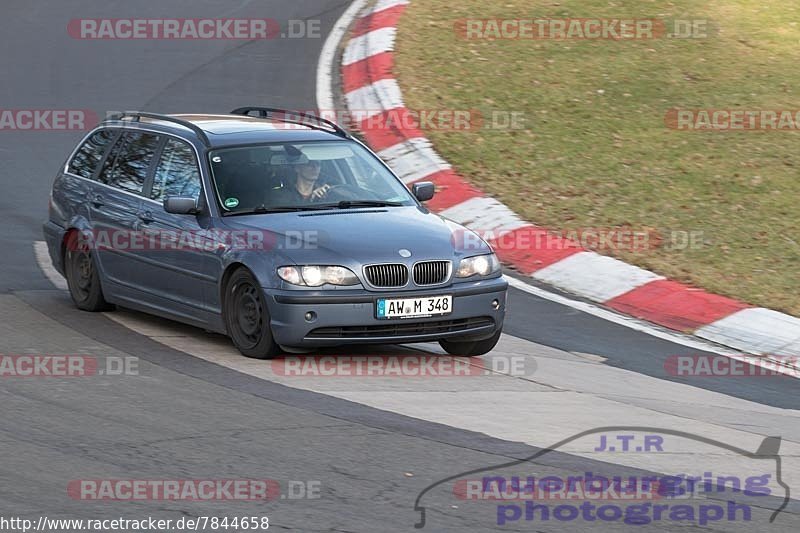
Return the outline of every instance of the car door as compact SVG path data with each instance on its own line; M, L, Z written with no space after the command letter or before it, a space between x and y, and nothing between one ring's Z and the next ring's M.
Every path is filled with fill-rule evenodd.
M210 222L206 215L167 213L163 207L163 200L169 196L191 197L196 199L199 207L205 205L199 168L195 150L186 142L173 137L167 137L154 170L147 198L142 203L137 227L146 237L148 244L142 253L147 261L137 275L145 276L148 287L164 300L168 300L171 311L182 315L204 320L206 307L204 293L208 290L216 290L215 265L219 263L215 254L217 248L208 230Z
M127 295L129 290L139 288L130 275L132 261L136 256L131 237L134 232L143 199L142 194L147 173L160 139L158 135L146 132L129 130L122 133L105 158L94 183L89 201L89 208L98 264L106 282L112 283L105 289L116 295Z

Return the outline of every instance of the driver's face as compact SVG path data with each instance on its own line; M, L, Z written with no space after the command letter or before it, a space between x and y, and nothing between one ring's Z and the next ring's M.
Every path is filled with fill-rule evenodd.
M298 177L304 180L315 182L318 178L320 173L320 165L319 161L310 161L308 162L297 166L297 171Z

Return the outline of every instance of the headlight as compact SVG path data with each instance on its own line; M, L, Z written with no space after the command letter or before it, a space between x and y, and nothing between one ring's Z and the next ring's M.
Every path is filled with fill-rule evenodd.
M500 263L495 254L491 254L483 255L466 258L461 261L455 277L466 278L474 275L487 276L499 272L501 268Z
M290 284L303 286L318 287L327 284L344 286L357 285L359 281L355 274L350 270L341 266L322 266L311 265L307 266L286 266L278 268L277 272L279 277Z

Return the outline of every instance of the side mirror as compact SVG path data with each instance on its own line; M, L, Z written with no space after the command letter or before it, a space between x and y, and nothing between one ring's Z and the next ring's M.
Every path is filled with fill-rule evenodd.
M163 204L164 210L168 213L184 215L193 214L197 214L199 211L197 205L197 199L192 197L170 196L164 199Z
M435 193L435 185L431 182L420 182L413 184L411 193L421 202L425 202L433 198Z

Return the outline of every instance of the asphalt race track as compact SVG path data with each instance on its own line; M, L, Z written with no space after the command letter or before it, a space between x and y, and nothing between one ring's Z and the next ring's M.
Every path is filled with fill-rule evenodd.
M0 517L117 519L269 516L271 528L304 531L412 531L420 516L414 505L422 490L450 476L526 457L569 436L606 426L645 426L683 431L755 452L765 436L780 436L783 477L793 496L800 488L800 382L793 377L678 378L664 371L668 357L681 354L712 355L512 288L508 318L497 356L522 359L531 372L520 378L501 369L464 378L285 377L271 363L240 358L226 338L124 310L102 314L82 313L46 276L35 259L52 178L83 133L74 131L0 131L2 275L0 279L0 354L81 354L117 362L136 357L136 373L78 378L0 378ZM225 112L245 104L307 109L316 108L316 70L325 36L350 3L342 0L113 2L49 2L6 0L2 22L0 109L90 109L102 116L106 110L145 110L159 112ZM77 40L65 29L72 18L135 18L263 18L320 21L321 38L261 40ZM271 501L195 501L181 500L91 501L73 497L71 480L168 480L271 479L280 483L280 496ZM529 466L540 476L618 468L625 472L661 472L681 464L758 472L750 457L689 446L667 458L598 455L586 446L558 448ZM425 495L429 531L546 531L701 530L699 526L664 521L643 526L581 521L496 524L496 505L467 505L449 492L435 489ZM798 531L800 507L793 499L771 524L765 518L780 505L778 496L752 513L760 531ZM325 352L332 354L439 354L438 346L425 346L420 351L398 346ZM718 521L703 527L715 531L751 531L747 523Z

